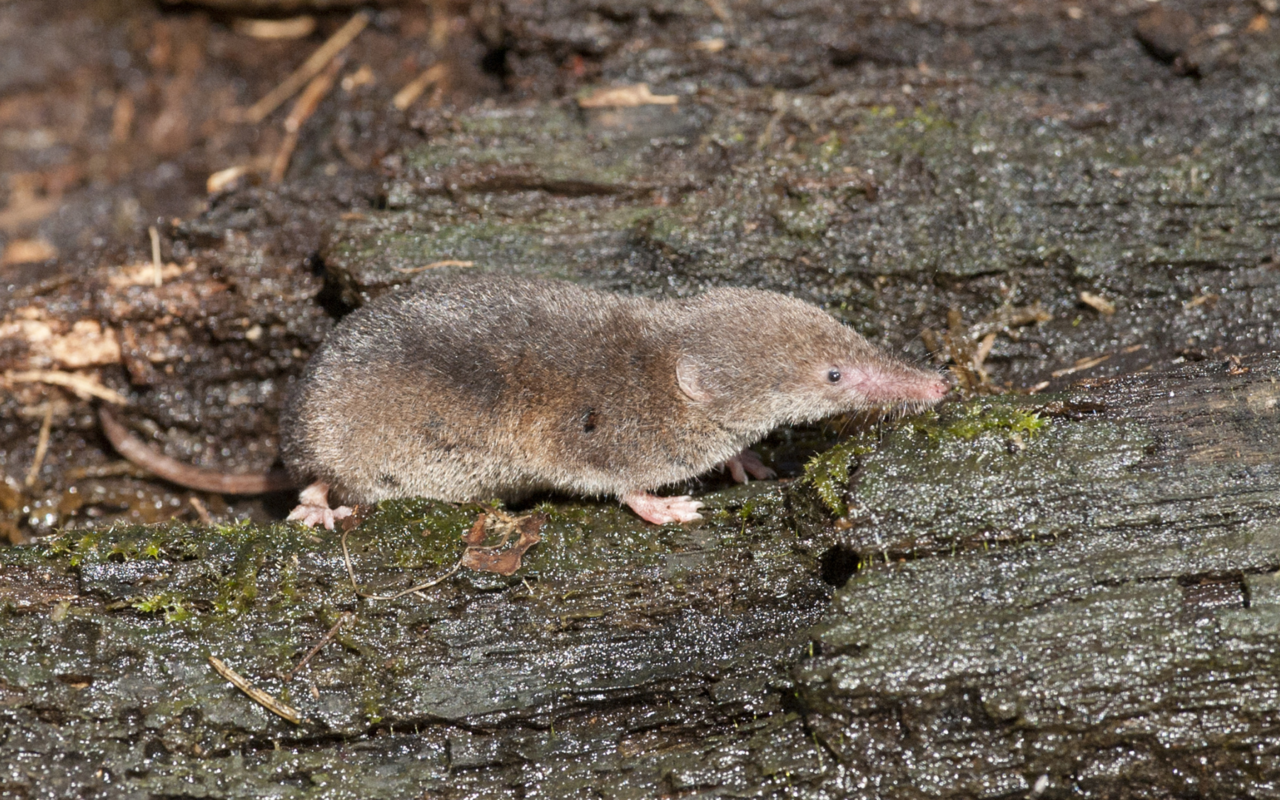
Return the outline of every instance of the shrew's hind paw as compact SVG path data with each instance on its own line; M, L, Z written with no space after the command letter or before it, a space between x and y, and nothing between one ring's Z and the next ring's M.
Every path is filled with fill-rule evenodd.
M327 496L329 489L328 483L317 482L308 486L300 492L299 503L287 517L287 521L298 521L309 527L321 525L329 530L333 530L335 521L350 517L354 511L345 505L330 509Z
M329 530L333 530L335 521L349 517L354 512L349 507L341 506L331 509L327 505L322 507L313 505L300 504L293 509L286 521L298 521L309 527L315 527L320 525Z
M692 500L690 496L660 497L644 492L636 492L623 495L620 499L643 519L654 524L664 524L670 522L691 522L702 518L698 511L703 503Z
M758 480L766 480L776 478L777 474L774 470L764 465L757 453L750 449L744 449L741 453L725 461L723 466L727 467L734 481L741 483L748 483L748 475Z

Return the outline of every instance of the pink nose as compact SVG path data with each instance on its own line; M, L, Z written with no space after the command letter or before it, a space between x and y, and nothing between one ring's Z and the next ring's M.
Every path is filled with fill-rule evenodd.
M950 387L947 382L933 374L914 369L881 369L871 368L852 370L853 385L869 402L887 402L892 403L913 401L936 402L947 394Z

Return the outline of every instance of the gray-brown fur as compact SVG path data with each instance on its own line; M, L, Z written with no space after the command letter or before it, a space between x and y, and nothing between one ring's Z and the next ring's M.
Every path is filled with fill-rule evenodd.
M569 283L482 275L428 280L413 290L386 295L343 320L313 358L282 420L283 457L295 479L327 483L346 502L372 502L393 497L424 496L453 501L519 498L543 490L612 495L648 490L696 476L727 460L781 424L809 421L868 404L936 401L946 390L936 375L898 363L817 308L771 292L721 288L689 300L663 302L599 292ZM872 396L814 384L814 376L836 363L885 378L870 387Z

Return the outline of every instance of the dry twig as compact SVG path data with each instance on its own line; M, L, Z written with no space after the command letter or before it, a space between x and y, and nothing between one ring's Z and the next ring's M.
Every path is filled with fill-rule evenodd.
M353 612L344 612L330 629L290 672L283 679L285 683L290 682L296 675L324 646L334 639L340 627L354 617Z
M47 453L53 414L53 406L52 402L46 402L44 415L38 437L36 450L33 462L24 480L24 486L28 488L33 487Z
M278 183L283 180L293 152L297 144L301 127L314 113L320 102L332 88L342 64L342 59L334 59L326 70L312 80L298 98L284 122L285 137L271 167L269 178L271 183Z
M314 16L304 15L283 19L240 18L233 21L233 28L236 32L256 39L265 40L297 39L306 37L315 30L316 20Z
M189 503L196 512L201 523L207 526L211 526L213 522L207 508L198 497L192 496L189 499Z
M1101 295L1082 290L1079 294L1079 300L1105 316L1112 316L1116 311L1116 307L1114 303Z
M223 677L239 689L251 699L273 713L295 724L301 724L302 720L300 713L295 709L285 704L266 692L254 686L246 679L233 670L220 659L211 655L208 660L212 667Z
M156 288L162 286L163 281L161 255L159 235L157 228L153 225L148 227L148 232L150 240L153 272L153 284Z
M340 29L308 58L306 62L255 104L241 114L241 119L252 124L259 123L302 88L325 68L369 23L370 17L366 11L359 11Z
M1100 356L1080 359L1071 367L1060 369L1052 372L1051 376L1055 378L1061 377L1097 366L1105 362L1111 358L1111 354L1107 354Z
M477 571L509 576L515 573L521 566L523 556L529 548L541 541L538 534L547 521L546 514L537 513L516 518L491 508L479 516L469 532L461 537L466 547L457 563L444 574L418 585L391 595L373 595L362 592L357 585L347 546L348 531L344 531L341 540L345 564L354 590L359 597L376 600L391 600L435 586L452 576L464 567ZM503 531L499 544L492 546L483 546L489 520L495 520L494 528ZM503 550L513 532L520 533L517 542L510 548Z
M596 90L589 95L578 100L578 104L581 108L636 107L646 105L677 105L679 100L678 95L653 95L645 82L627 86Z
M391 600L432 587L448 579L458 572L463 566L462 558L448 571L435 578L405 590L389 595L377 595L365 593L359 588L350 559L347 543L347 537L350 531L344 531L340 540L344 557L344 561L354 591L360 598L375 600Z
M731 15L723 0L704 0L715 17L731 29L733 28L734 23Z
M438 63L426 69L413 80L396 93L392 101L394 108L403 111L413 104L430 85L442 81L447 77L448 69L444 64Z
M26 371L9 371L4 374L5 383L37 382L61 386L70 390L83 399L94 397L116 405L124 406L128 404L127 398L101 384L91 377L72 373L49 370L30 370Z
M775 128L787 112L786 97L783 92L778 92L773 95L771 102L774 112L770 117L756 141L756 151L762 151L772 143Z

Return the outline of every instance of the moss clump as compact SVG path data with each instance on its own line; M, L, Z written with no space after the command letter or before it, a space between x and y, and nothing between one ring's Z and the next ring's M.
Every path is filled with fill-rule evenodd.
M871 453L876 447L869 434L861 434L823 453L816 455L807 462L800 484L812 487L825 507L835 516L843 516L847 511L843 498L848 488L853 461Z
M923 451L917 440L923 439L927 449L932 449L945 442L967 442L991 434L1025 445L1048 427L1051 422L1021 398L988 398L975 402L948 404L940 411L931 410L911 417L894 432L879 429L862 433L835 447L810 459L798 485L811 487L827 510L838 517L848 513L845 500L854 466L866 457L904 436L918 443L907 446L909 451L920 455Z
M486 510L483 506L472 504L457 506L421 497L381 502L374 512L350 535L348 545L353 556L375 550L388 555L386 561L391 567L411 571L445 568L456 561L463 547L461 537L471 528L478 516Z
M1024 407L1004 401L989 401L964 405L957 414L942 420L942 424L931 424L915 425L916 429L935 441L945 438L961 439L968 441L988 433L1030 439L1048 426L1049 420L1043 417L1034 409Z
M163 614L165 620L172 623L185 621L191 617L191 611L180 598L168 593L160 593L138 599L132 603L132 608L144 614Z

